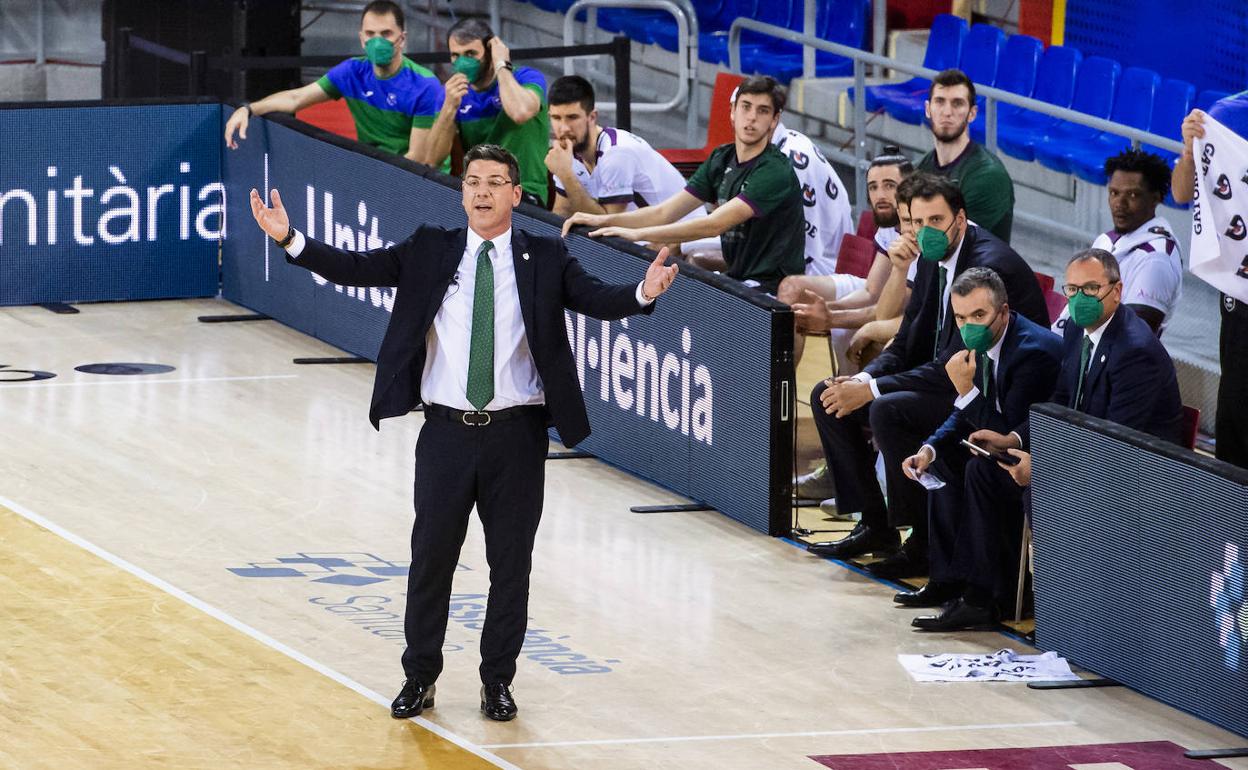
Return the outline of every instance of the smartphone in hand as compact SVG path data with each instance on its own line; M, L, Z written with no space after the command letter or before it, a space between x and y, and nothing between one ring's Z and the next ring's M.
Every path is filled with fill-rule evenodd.
M1009 466L1017 465L1021 459L1007 452L1002 452L984 447L964 439L959 442L965 446L973 453L982 457L995 460Z

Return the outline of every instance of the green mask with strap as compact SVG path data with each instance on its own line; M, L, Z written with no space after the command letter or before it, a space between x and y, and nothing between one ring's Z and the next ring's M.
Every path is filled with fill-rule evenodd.
M368 40L365 45L365 51L367 60L374 65L380 67L388 66L393 60L395 53L395 47L392 42L382 37L373 37Z

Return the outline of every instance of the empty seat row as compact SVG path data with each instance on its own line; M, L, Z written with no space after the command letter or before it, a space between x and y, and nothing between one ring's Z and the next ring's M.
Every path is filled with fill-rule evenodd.
M1209 90L1197 96L1194 86L1186 81L1162 78L1157 72L1141 67L1122 68L1118 62L1104 57L1083 57L1080 51L1060 45L1045 49L1039 40L1022 34L1006 38L998 28L985 25L968 26L961 18L940 14L932 26L923 66L938 70L957 66L978 85L986 85L1177 140L1182 119L1193 106L1206 106L1225 94ZM1104 160L1130 147L1132 141L1111 132L1104 132L1013 105L998 103L997 138L1001 152L1023 160L1034 160L1056 171L1073 174L1091 183L1105 184ZM898 120L916 125L925 122L924 107L931 81L916 77L903 82L867 87L864 105L868 111L883 111ZM973 140L986 142L985 98L977 98L979 113L970 128ZM1174 153L1148 145L1147 149L1173 161Z

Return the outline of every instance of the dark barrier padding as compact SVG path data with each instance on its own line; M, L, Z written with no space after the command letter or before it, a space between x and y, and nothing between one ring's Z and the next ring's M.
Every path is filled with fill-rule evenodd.
M1037 643L1087 668L1242 735L1248 735L1248 610L1245 606L1245 568L1248 564L1248 472L1117 425L1050 404L1034 407L1031 416L1034 458L1033 499Z
M793 382L791 357L777 353L791 347L792 315L785 306L742 289L734 282L695 271L681 277L661 300L656 314L608 324L567 312L567 325L594 433L580 446L605 460L714 507L757 530L777 534L786 526L792 420L787 408L781 421L782 381ZM223 157L223 176L228 191L230 232L223 249L223 293L226 298L263 313L353 353L375 359L394 299L393 289L354 289L335 286L285 262L284 254L255 227L247 200L249 189L279 188L293 225L309 236L349 249L366 249L405 239L420 223L462 228L466 223L457 182L420 166L368 151L282 118L251 121L248 139ZM649 257L575 235L567 246L591 273L611 282L634 283L642 279ZM526 205L516 214L514 226L539 235L558 235L557 219ZM360 419L364 419L368 404L360 403Z
M7 143L0 166L0 305L214 296L218 288L218 244L225 225L220 176L220 104L168 104L74 107L29 105L0 109L0 133Z

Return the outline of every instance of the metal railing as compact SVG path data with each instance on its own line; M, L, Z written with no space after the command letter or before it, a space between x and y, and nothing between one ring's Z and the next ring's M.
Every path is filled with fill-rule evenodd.
M784 28L745 18L738 18L730 25L728 44L730 69L741 72L740 40L742 31L749 30L803 45L805 50L822 50L853 60L854 95L853 103L853 153L834 150L824 153L855 168L855 199L861 208L865 203L865 173L870 161L866 157L865 67L869 65L931 79L939 72L917 65L909 64ZM1178 153L1182 152L1183 145L1173 139L996 88L975 83L976 94L985 97L986 145L991 152L997 153L997 103L1004 103L1126 138L1137 148L1143 143ZM1014 218L1048 226L1052 225L1072 234L1078 232L1067 226L1017 211Z
M687 138L691 146L698 142L697 78L699 27L696 14L689 0L576 0L565 13L563 27L563 39L565 46L572 46L575 40L575 18L582 9L587 13L586 29L591 36L596 28L596 10L600 8L643 9L663 10L672 15L677 25L678 56L677 90L674 96L665 102L634 102L631 107L635 112L664 113L684 107L687 116L686 125ZM570 58L565 61L565 75L574 74L573 63Z
M291 56L210 56L204 51L185 52L159 44L136 35L128 28L118 28L115 39L116 49L114 93L117 98L127 98L128 75L132 66L131 51L138 51L188 68L188 95L193 96L207 95L207 76L210 69L235 74L247 70L265 70L304 67L330 67L347 59L360 56L360 51L341 55ZM606 43L571 46L517 49L511 51L512 60L519 61L541 59L608 55L614 60L614 73L616 124L625 130L631 130L631 52L629 39L618 36ZM449 61L449 53L445 51L404 53L405 57L419 64L441 64ZM237 102L243 99L241 79L236 77L233 82L233 97Z

